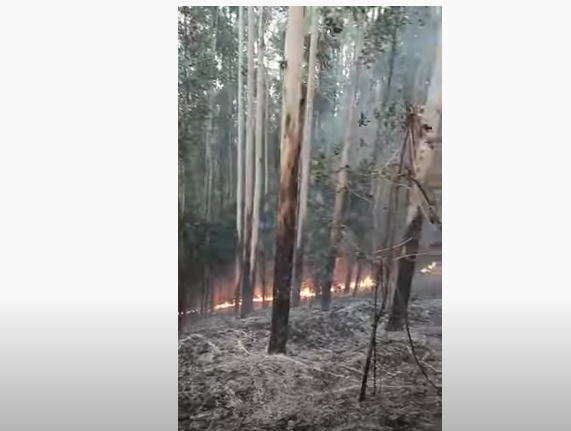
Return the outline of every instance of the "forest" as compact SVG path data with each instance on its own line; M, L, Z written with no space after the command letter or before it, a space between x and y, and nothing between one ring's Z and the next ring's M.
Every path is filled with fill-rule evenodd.
M442 409L442 300L442 197L441 6L267 7L195 6L178 8L178 268L179 430L440 430Z

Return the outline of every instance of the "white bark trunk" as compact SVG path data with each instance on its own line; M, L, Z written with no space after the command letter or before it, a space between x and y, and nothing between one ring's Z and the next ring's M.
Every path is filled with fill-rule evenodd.
M252 214L254 175L253 167L254 157L254 65L254 34L255 30L254 23L254 11L253 7L248 7L248 38L247 55L248 61L247 84L247 96L246 147L245 170L245 208L246 218L251 218Z
M209 220L212 218L213 184L214 170L213 144L214 128L214 105L215 87L213 83L208 92L208 122L205 137L205 146L206 178L204 192L205 211L206 219ZM217 19L216 14L213 18L213 27L214 33L212 38L211 51L212 58L214 59L216 47ZM211 78L215 75L215 68L213 65L210 70ZM218 14L218 9L216 6L214 13Z
M273 307L272 312L271 333L269 343L268 354L286 353L287 332L289 316L290 298L291 269L295 236L297 200L297 179L299 156L301 148L300 117L300 104L302 76L304 7L289 6L288 25L286 37L286 58L287 62L284 80L284 101L282 111L283 123L286 127L281 130L282 149L281 156L280 185L277 227L276 252L274 270Z
M263 130L262 126L263 106L264 99L263 94L264 69L263 62L264 49L263 34L263 6L261 6L259 11L258 46L257 92L255 140L255 185L253 209L253 222L252 237L250 253L251 268L250 269L250 277L253 283L256 269L260 220L261 210L261 201L263 177L262 169L263 155Z
M237 200L236 205L237 217L236 226L239 242L241 242L243 225L243 210L244 196L243 183L244 179L243 152L243 81L243 35L244 31L243 14L243 7L239 6L238 37L239 42L238 55L238 111L237 128L238 132L237 143L237 192Z
M255 24L254 7L248 7L248 47L247 51L248 59L248 67L247 86L248 90L247 109L246 142L245 179L245 203L244 246L243 256L244 260L242 291L242 301L241 316L243 317L251 311L252 301L252 287L250 277L250 253L252 224L253 202L254 174L253 166L254 160L254 52Z
M312 126L313 114L313 103L315 88L315 77L317 42L318 35L317 26L317 10L312 8L312 17L310 47L308 73L308 82L306 102L306 108L302 148L301 153L301 183L300 192L299 219L296 242L297 247L301 246L303 231L303 226L307 210L307 203L309 184L311 149Z
M264 130L264 177L264 195L267 196L269 191L269 157L268 153L269 145L268 141L269 121L269 82L267 73L264 73L265 85L265 107Z
M238 242L238 252L236 253L235 274L235 280L236 288L235 296L239 296L241 276L241 252L243 240L243 220L244 198L244 174L243 135L243 42L244 27L243 16L243 7L239 5L238 20L238 95L238 109L237 128L238 132L237 141L237 159L236 204L236 227ZM235 297L236 303L238 298Z
M317 11L312 6L311 10L311 24L310 31L311 33L308 72L308 84L306 98L306 105L301 156L301 179L299 203L298 220L294 258L292 285L294 307L299 305L301 284L303 279L303 229L306 217L310 170L311 146L313 111L313 102L315 87L315 79L317 40L318 35L317 28L317 22L318 18Z

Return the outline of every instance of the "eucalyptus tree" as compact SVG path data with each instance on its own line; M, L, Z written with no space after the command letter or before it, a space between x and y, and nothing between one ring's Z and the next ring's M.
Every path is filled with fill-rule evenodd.
M302 101L302 76L304 7L290 6L288 12L285 65L284 96L282 113L284 129L282 130L280 183L277 228L276 251L274 270L273 307L272 313L271 332L268 349L268 353L285 353L287 340L290 303L290 287L295 235L298 192L298 168L301 145L304 108Z

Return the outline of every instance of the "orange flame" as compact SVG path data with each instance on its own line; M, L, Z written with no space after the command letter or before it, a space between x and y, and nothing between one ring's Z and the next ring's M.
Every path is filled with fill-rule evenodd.
M312 291L311 287L304 283L305 287L301 288L300 294L301 298L308 298L315 297L315 293ZM214 306L216 310L220 309L224 309L234 307L235 303L234 301L228 301ZM252 302L263 302L263 298L259 295L255 295ZM272 296L266 296L266 302L270 302L274 300ZM239 305L243 302L240 300Z
M300 293L302 299L312 298L316 296L313 286L310 282L304 280ZM369 275L360 281L360 289L366 290L374 287L374 281ZM217 310L231 308L235 306L235 301L228 301L215 305L213 309ZM344 290L344 284L336 283L331 288L331 293L337 293ZM252 302L263 302L261 295L255 295ZM269 302L273 301L273 296L267 296L265 301ZM356 283L352 282L350 285L351 289L355 289ZM193 310L186 313L187 314L197 311ZM239 305L243 302L240 300Z
M421 273L428 274L441 273L442 269L437 267L437 262L433 262L423 267L420 271Z

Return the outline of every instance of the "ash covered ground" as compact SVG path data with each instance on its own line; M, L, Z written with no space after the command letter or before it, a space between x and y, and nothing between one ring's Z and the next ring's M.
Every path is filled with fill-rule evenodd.
M377 394L372 395L373 377L370 373L367 401L358 402L363 367L370 338L372 307L369 299L335 299L329 312L306 306L291 310L287 355L266 355L270 326L270 310L261 310L242 320L220 315L193 324L179 338L179 430L230 430L307 431L327 430L342 431L373 430L440 430L441 399L422 374L411 353L406 332L386 333L381 325L378 335ZM416 353L427 373L436 385L441 386L442 306L440 299L420 299L411 302L409 309L409 322Z

